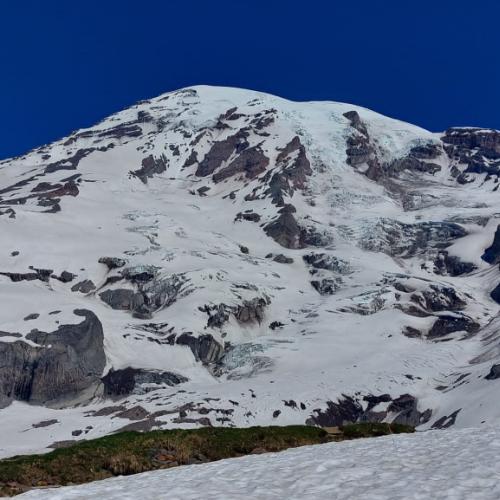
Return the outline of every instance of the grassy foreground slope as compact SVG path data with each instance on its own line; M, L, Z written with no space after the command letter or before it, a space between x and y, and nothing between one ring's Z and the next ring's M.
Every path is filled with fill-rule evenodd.
M330 441L383 435L404 432L414 432L411 427L394 424L367 424L349 424L331 433L322 428L307 426L232 428L205 428L186 430L179 429L154 431L145 433L133 432L124 432L89 441L82 441L66 448L57 449L47 454L14 457L0 461L0 494L5 495L14 495L35 487L41 487L84 483L119 475L127 475L151 470L212 461L255 453L274 452L293 447L322 443Z

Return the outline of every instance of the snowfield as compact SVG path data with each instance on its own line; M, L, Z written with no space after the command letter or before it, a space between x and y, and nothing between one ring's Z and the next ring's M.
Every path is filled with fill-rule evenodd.
M110 500L138 499L195 500L293 499L370 500L498 500L500 496L500 429L489 428L421 432L411 435L396 435L304 447L271 454L257 455L199 465L189 466L110 479L85 485L27 492L19 497L24 499L79 500L95 498Z

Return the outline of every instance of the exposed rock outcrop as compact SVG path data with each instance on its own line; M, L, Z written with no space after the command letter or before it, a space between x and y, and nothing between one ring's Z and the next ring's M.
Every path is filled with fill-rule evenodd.
M76 292L78 292L86 294L96 289L96 287L92 280L87 279L77 283L71 287L71 291Z
M4 276L9 277L12 282L29 281L38 280L44 282L49 282L49 278L50 278L54 270L46 269L40 269L34 268L30 265L31 272L25 273L1 272L0 271L0 275Z
M286 205L278 212L280 213L279 217L264 227L266 234L275 240L277 243L286 248L292 249L303 248L305 245L301 238L302 231L304 230L299 226L293 214L297 211L292 205Z
M467 166L461 173L457 168L457 182L462 183L468 183L467 174L476 174L499 175L500 171L500 132L492 129L470 128L463 127L459 128L449 128L441 138L445 146L445 150L448 156L457 164Z
M99 258L98 262L107 266L109 271L110 270L120 268L126 265L126 260L116 257L102 257L100 258Z
M495 380L500 378L500 364L493 364L489 372L484 378L488 380Z
M341 282L328 278L323 279L311 281L311 284L316 291L321 295L333 295L340 287Z
M139 369L128 367L128 368L116 370L110 370L102 379L104 387L104 395L114 397L127 396L131 394L143 394L159 387L154 387L163 385L174 386L189 380L185 377L174 373Z
M196 360L207 364L216 362L223 356L224 350L223 346L218 342L214 338L212 335L208 334L201 335L197 337L189 333L185 333L176 338L176 344L188 346L191 350Z
M38 345L34 346L21 340L7 343L0 342L0 356L2 360L0 367L0 402L4 405L15 399L36 404L57 405L76 400L91 389L97 387L106 362L103 345L103 332L101 323L92 311L77 308L73 314L83 317L84 321L78 324L62 325L54 332L49 333L33 330L25 337Z
M249 133L247 129L241 129L235 134L230 136L222 141L214 142L202 161L199 163L195 174L200 177L205 177L211 175L229 159L233 153L237 154L249 147L248 139Z
M219 304L219 305L211 307L207 305L201 308L202 311L207 313L209 317L207 321L207 327L214 328L221 328L229 319L229 308L224 304Z
M266 157L260 147L261 146L255 146L244 150L226 167L219 170L212 176L214 182L220 182L238 173L243 173L247 179L252 179L264 172L269 164L269 158Z
M111 307L118 310L128 311L132 313L134 317L145 319L151 318L154 312L170 305L176 300L183 286L186 282L185 278L181 275L175 274L163 277L158 277L155 272L141 266L134 268L126 269L122 272L122 276L133 283L138 289L128 289L122 288L105 290L99 294L100 298Z
M335 427L357 422L376 422L387 421L415 426L428 422L432 414L431 410L427 410L420 412L417 408L418 403L416 398L408 394L404 394L394 399L388 394L383 394L379 396L367 395L361 399L369 403L365 410L359 400L352 397L344 395L335 403L331 401L327 402L327 406L325 410L315 409L313 415L305 421L307 425L315 425L325 427ZM386 410L375 411L379 403L389 403Z
M500 282L490 293L490 297L496 302L499 304L500 304Z
M475 333L479 331L480 325L467 316L461 316L441 315L434 323L428 333L428 339L438 339L455 332L464 331L470 333Z
M310 266L315 269L327 270L339 274L349 274L351 270L349 263L344 260L338 258L327 254L321 253L311 253L303 256L304 262Z
M150 155L142 160L142 167L139 169L131 172L132 175L138 178L146 185L148 178L152 178L155 174L160 174L166 171L168 167L168 161L165 155L162 155L158 158L156 158L152 155Z
M434 261L434 273L441 275L458 276L470 273L478 268L472 263L463 261L458 257L454 256L450 256L446 250L444 250L439 252Z
M498 225L496 230L492 244L487 248L481 257L483 260L490 264L498 264L500 261L500 225Z
M256 297L251 300L244 301L240 306L238 306L234 314L237 320L241 323L257 323L259 324L263 321L265 313L265 309L269 302L265 299Z

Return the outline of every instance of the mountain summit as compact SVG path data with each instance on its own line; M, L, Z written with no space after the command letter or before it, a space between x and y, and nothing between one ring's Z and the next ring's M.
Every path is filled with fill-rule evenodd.
M250 90L196 86L144 101L59 141L0 163L0 400L4 438L0 452L4 456L56 446L53 442L94 437L121 429L305 423L328 426L357 421L395 421L430 429L498 421L500 408L496 402L500 374L499 321L500 241L499 217L500 131L477 128L451 128L442 133L433 133L353 105L330 102L293 102Z

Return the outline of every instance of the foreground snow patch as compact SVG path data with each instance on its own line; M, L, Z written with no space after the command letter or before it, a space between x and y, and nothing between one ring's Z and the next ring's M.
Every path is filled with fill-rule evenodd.
M384 499L500 499L500 429L487 428L421 432L413 435L398 435L304 447L278 453L250 456L210 463L115 478L89 484L27 493L21 498L80 499L96 498L113 499L209 499L337 499Z

